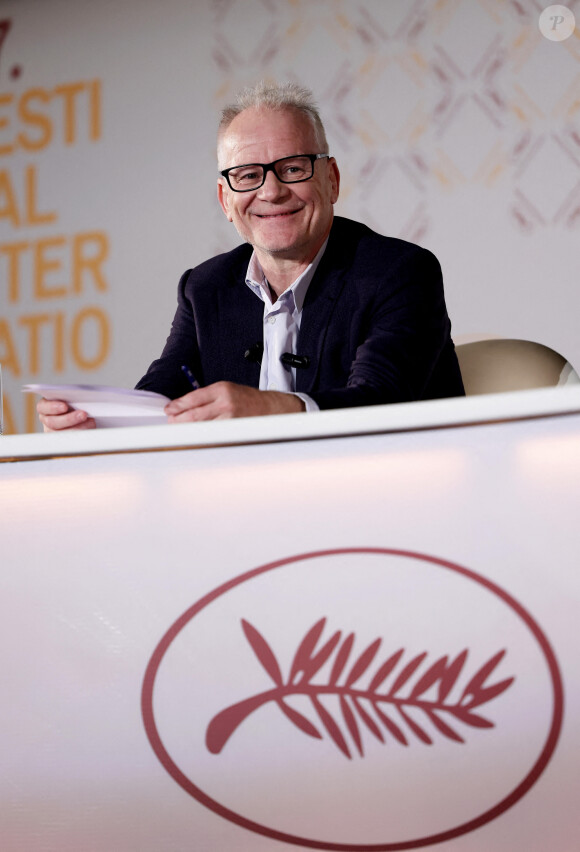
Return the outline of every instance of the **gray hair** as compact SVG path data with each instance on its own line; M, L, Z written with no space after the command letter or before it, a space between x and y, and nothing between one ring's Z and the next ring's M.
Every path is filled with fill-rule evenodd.
M307 88L295 83L272 84L262 81L251 87L248 87L239 92L234 102L224 107L218 129L218 150L224 135L231 122L243 111L250 108L260 108L274 110L294 110L303 115L311 122L315 133L318 149L317 153L330 153L324 127L312 92Z

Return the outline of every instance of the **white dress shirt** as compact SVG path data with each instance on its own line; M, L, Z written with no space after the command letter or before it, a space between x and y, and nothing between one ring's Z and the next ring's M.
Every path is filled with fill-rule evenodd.
M255 252L251 256L246 277L246 285L264 302L263 329L263 352L259 384L259 390L270 390L293 393L303 400L307 411L317 411L319 406L307 395L295 392L296 384L296 368L285 365L279 360L283 353L301 354L296 352L296 345L302 317L302 310L307 290L327 245L326 240L315 258L302 274L273 302L269 285Z

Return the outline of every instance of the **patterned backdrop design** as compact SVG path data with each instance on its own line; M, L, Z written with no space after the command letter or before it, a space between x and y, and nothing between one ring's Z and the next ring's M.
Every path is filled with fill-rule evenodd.
M534 0L405 0L359 0L213 0L213 58L216 66L215 111L242 86L258 79L299 81L314 88L334 151L344 172L340 204L378 230L419 242L427 236L431 222L429 198L433 192L451 192L465 182L478 182L493 191L501 182L509 187L509 202L502 211L506 227L532 232L546 224L580 229L580 39L577 34L551 49L549 75L546 68L545 41L538 28L538 18L544 6ZM221 234L228 235L227 226L216 217Z

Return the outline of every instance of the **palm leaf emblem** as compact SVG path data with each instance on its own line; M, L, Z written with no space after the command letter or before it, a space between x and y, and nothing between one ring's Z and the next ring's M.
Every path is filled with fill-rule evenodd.
M429 664L426 651L405 660L405 648L400 648L382 659L378 656L382 638L376 639L352 660L355 634L336 631L320 645L326 622L322 617L308 631L300 643L292 661L288 677L284 678L279 662L267 641L251 623L242 619L242 628L249 645L273 684L271 688L227 707L211 719L206 732L206 744L209 751L218 755L245 718L265 704L273 702L293 725L305 734L320 740L326 734L347 758L352 758L353 745L360 755L364 755L362 731L366 729L382 744L390 737L406 747L415 740L431 746L436 734L459 743L464 743L465 728L494 728L494 722L474 711L507 690L515 680L512 676L489 685L488 680L505 656L506 650L499 650L468 678L458 698L449 701L450 694L465 672L468 650L464 649L452 659L446 654ZM308 697L314 713L314 722L287 702L288 698L299 695ZM315 682L316 676L334 654L326 682ZM321 700L322 696L332 696L337 700L333 715ZM364 674L370 675L373 665L377 665L367 686L360 686Z

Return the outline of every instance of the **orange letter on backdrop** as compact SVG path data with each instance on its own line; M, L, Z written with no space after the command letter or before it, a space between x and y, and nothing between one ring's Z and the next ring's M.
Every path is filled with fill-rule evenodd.
M62 372L65 367L64 351L65 333L65 316L64 312L57 312L54 316L54 340L53 363L54 372Z
M0 319L0 362L5 370L10 370L14 376L20 376L21 372L20 364L18 360L16 349L10 330L10 326L6 320Z
M7 254L8 264L8 293L10 302L16 302L20 300L20 257L22 253L29 248L31 244L25 240L20 242L8 243L0 246L0 252Z
M50 322L51 318L50 314L37 314L35 315L29 315L20 317L18 321L21 326L29 329L29 346L28 371L34 374L38 373L40 365L40 327Z
M92 276L96 289L105 292L107 288L107 283L102 271L101 267L108 257L109 247L107 235L102 232L97 231L76 234L73 239L72 262L73 275L72 280L72 290L76 293L81 293L83 289L83 271L88 271Z
M37 397L31 394L19 394L17 401L21 399L24 410L25 432L33 432L37 431L39 424L37 420L36 407ZM4 393L4 400L3 429L3 434L15 434L19 431L17 428L9 393Z
M46 105L50 100L51 96L49 92L40 88L32 88L24 93L19 103L18 110L18 114L22 123L38 127L40 131L39 139L31 139L23 132L19 133L17 139L20 146L26 150L33 151L40 150L48 146L52 140L53 133L52 124L49 116L43 113L37 112L29 108L29 102L35 100L40 101Z
M0 218L8 218L14 227L18 227L20 223L15 195L9 171L5 170L0 172ZM4 204L1 203L4 197Z
M4 144L0 146L0 155L8 155L14 152L14 144ZM9 93L0 95L0 106L12 104L13 100L13 95ZM9 121L7 118L0 115L0 131L9 125Z
M90 116L91 120L90 127L90 137L92 141L98 140L101 136L102 131L101 122L101 80L93 80L90 84Z
M15 423L12 412L12 408L10 402L9 394L4 394L3 406L4 410L3 415L3 430L4 434L14 434L16 431Z
M25 188L26 210L26 217L25 224L35 225L40 224L47 224L56 221L57 215L55 211L42 213L38 211L37 202L37 171L35 166L27 166L25 173Z
M49 286L46 279L48 273L62 270L62 263L60 257L56 258L47 257L47 252L54 248L59 249L66 245L66 241L65 237L59 237L47 238L36 242L34 246L34 295L35 299L40 299L59 298L67 295L67 286L61 283L57 285Z
M98 307L82 309L73 321L71 342L73 357L78 366L86 370L93 370L98 368L106 359L109 353L110 343L110 333L108 315ZM85 357L81 350L83 327L87 321L93 320L97 322L98 346L96 354L93 358Z
M75 102L76 96L84 90L85 85L82 81L78 83L73 83L65 84L55 87L54 94L63 96L64 112L64 140L66 145L71 145L75 142L76 136L75 132L76 126L75 116L76 118Z

